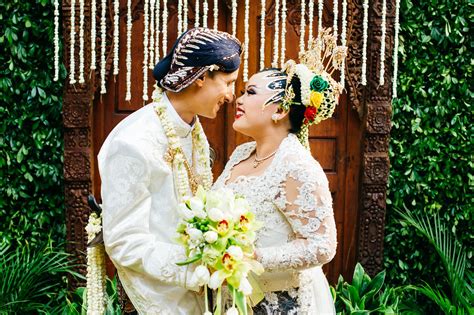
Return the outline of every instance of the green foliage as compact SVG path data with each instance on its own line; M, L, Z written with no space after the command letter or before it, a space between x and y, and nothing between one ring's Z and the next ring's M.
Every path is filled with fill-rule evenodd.
M63 165L62 102L62 91L65 74L65 68L61 63L61 73L59 82L53 82L54 47L53 43L54 27L53 6L52 1L34 0L32 1L0 1L0 65L0 122L0 208L0 244L19 244L28 243L32 246L43 243L50 232L56 240L63 240L65 216L64 217Z
M0 247L0 294L0 314L14 314L51 313L51 309L55 307L56 297L59 288L64 285L62 278L68 274L74 274L72 270L74 266L71 263L67 253L55 251L50 243L47 246L40 250L31 250L28 246L18 247L14 250L10 250L6 245Z
M397 211L401 216L404 222L415 228L433 245L442 263L450 291L449 294L426 283L420 286L412 285L407 287L419 292L427 297L435 303L441 310L445 314L474 314L474 306L472 306L472 299L474 292L472 288L473 280L473 273L465 268L468 263L465 249L455 240L446 225L441 222L439 215L434 215L432 219L414 214L407 210L403 212Z
M422 279L434 279L433 284L437 289L443 290L442 265L431 247L414 229L407 225L400 226L398 217L393 209L407 207L415 214L428 216L439 212L440 220L448 226L467 250L467 258L471 259L474 238L472 220L474 201L474 161L473 157L474 139L472 78L473 74L473 43L472 36L473 6L467 0L453 1L425 1L401 0L401 18L398 99L393 102L393 115L390 148L391 170L389 184L384 261L387 272L387 281L393 285L415 283L421 283Z
M352 284L346 283L341 275L336 286L337 287L331 289L335 298L336 314L398 314L399 308L399 289L383 287L385 278L385 271L379 272L373 279L366 273L361 265L357 262L353 276Z

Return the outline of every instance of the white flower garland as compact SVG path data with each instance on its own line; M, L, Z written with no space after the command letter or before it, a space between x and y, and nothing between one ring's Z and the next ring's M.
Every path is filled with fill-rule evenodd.
M318 37L320 33L321 34L322 29L323 15L323 0L319 0L318 3Z
M155 16L154 12L155 4L156 0L150 0L150 30L149 51L149 62L148 66L150 70L154 68L154 59L155 61L154 55L154 51L155 45L154 41L155 31Z
M87 314L92 315L103 314L105 310L106 298L106 279L105 256L104 244L101 244L87 249L87 274L86 278L87 284L87 303L88 301ZM96 213L92 213L89 217L88 223L86 227L88 242L92 241L95 237L102 229L101 225L102 221L101 217L98 217Z
M106 84L105 80L106 72L106 12L107 4L106 0L102 0L101 3L101 58L101 67L100 71L101 81L101 89L100 93L105 95L106 91Z
M214 3L213 10L213 17L214 15L213 28L214 30L218 30L218 0L213 0L213 5Z
M195 5L195 22L194 26L195 28L199 27L200 23L199 24L200 12L200 4L199 0L196 0Z
M237 0L232 0L232 35L235 36L236 36L237 20Z
M59 79L59 4L58 0L54 0L54 76L53 80L56 81Z
M162 43L162 50L163 56L166 56L167 50L167 35L168 17L168 13L167 0L163 0L163 9L162 24L163 29L162 34L163 34Z
M185 2L183 9L183 16L184 14L183 21L183 30L184 32L187 31L188 27L188 5L187 0L184 0Z
M79 0L80 9L79 30L79 83L82 84L85 82L84 77L84 0Z
M382 32L381 37L380 58L380 68L379 81L379 85L384 85L385 81L384 75L385 73L385 55L386 27L386 15L387 11L386 4L386 0L382 0L382 23L381 28Z
M308 37L310 41L313 37L313 30L314 12L314 1L316 0L309 0L309 22L309 30L308 35ZM320 31L320 30L318 27L318 35ZM318 1L321 2L321 0Z
M71 12L70 23L71 27L70 32L70 67L69 72L70 70L69 77L70 81L69 82L70 84L74 84L76 83L75 76L75 49L74 51L75 45L75 0L71 0Z
M333 0L333 10L334 16L333 29L333 33L337 40L338 32L338 13L339 15L338 8L338 0Z
M143 68L142 66L143 72L143 92L142 99L145 101L149 100L148 99L148 42L149 36L148 38L149 18L149 0L145 0L144 3L144 37L143 41L144 49L144 53Z
M279 9L280 5L279 0L275 0L275 23L274 44L274 51L273 58L272 67L276 68L278 66L279 50L279 26L280 22L279 18L280 16Z
M300 54L304 52L305 50L305 42L304 44L305 32L306 23L305 19L306 5L306 0L301 0L301 19L300 24L301 22L300 29Z
M362 59L362 63L361 80L361 84L365 86L367 83L366 73L367 69L367 42L368 38L367 34L368 28L368 12L369 4L368 0L364 0L363 5L363 38Z
M207 19L208 21L208 0L204 0L203 5L203 27L207 28L208 26Z
M155 35L155 63L156 65L159 61L160 57L159 43L160 25L160 0L156 0L155 5L156 3L155 12ZM187 24L187 19L186 22Z
M266 5L265 0L261 0L261 27L260 32L261 36L260 41L260 70L262 70L265 66L265 21Z
M156 104L155 110L160 120L168 140L171 151L174 156L172 160L173 174L175 178L175 186L178 193L178 203L190 196L192 189L186 168L186 162L180 142L173 125L166 112L166 105L163 100L163 92L156 86L153 95L153 99ZM194 168L202 170L202 183L204 189L209 189L212 185L212 172L209 159L206 155L205 144L206 138L202 126L197 119L196 125L192 132L193 142L193 156L197 156L198 165Z
M96 67L96 42L97 38L96 33L96 25L97 7L96 0L91 0L91 62L90 69L95 71Z
M177 30L178 34L177 32L178 37L182 34L183 30L182 29L183 21L182 23L183 5L182 0L178 0L178 9L177 16L178 14Z
M244 26L245 30L244 39L244 62L243 77L243 81L246 82L248 81L248 67L249 47L249 12L250 8L249 4L250 0L245 0ZM217 4L217 0L213 0L216 2Z
M343 0L342 3L342 18L341 16L342 21L341 42L341 43L343 47L347 47L346 37L347 27L347 0ZM345 59L347 58L344 58L341 65L340 83L343 89L345 86Z
M113 34L114 38L113 44L114 49L113 66L114 66L113 75L118 75L119 71L119 4L120 6L119 0L114 0L114 30Z
M280 67L283 68L286 58L286 23L287 13L286 0L282 0L282 17L281 21L282 25L281 32L281 46L280 63Z
M127 41L126 46L127 44L126 61L126 93L125 100L130 102L131 98L131 44L132 22L131 1L132 0L127 0Z
M398 63L398 59L399 37L399 31L400 27L399 20L400 0L396 0L395 22L394 39L394 51L393 62L394 66L393 71L393 88L392 93L393 93L392 97L397 99L397 83Z

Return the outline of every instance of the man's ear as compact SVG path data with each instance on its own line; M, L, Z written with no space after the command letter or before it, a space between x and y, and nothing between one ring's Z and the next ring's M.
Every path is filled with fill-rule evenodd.
M203 75L194 81L194 83L195 83L197 87L202 88L206 79L207 75L207 73L204 73Z

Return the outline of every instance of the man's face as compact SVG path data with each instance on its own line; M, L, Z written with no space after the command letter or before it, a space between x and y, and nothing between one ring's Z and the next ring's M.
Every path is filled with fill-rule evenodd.
M220 108L224 103L233 101L234 95L234 84L237 79L239 69L231 73L226 73L218 71L211 74L207 73L205 75L202 86L198 91L196 98L196 106L195 110L196 114L208 118L215 118Z

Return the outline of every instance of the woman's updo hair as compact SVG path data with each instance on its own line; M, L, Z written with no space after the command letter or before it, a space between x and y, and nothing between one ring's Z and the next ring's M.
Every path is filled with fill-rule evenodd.
M302 105L301 96L301 82L298 76L293 76L291 81L289 85L287 86L287 73L283 72L281 68L266 68L258 72L266 72L270 71L279 73L283 77L286 79L280 79L286 88L292 87L295 95L292 101L295 103L301 104L301 106L290 106L289 116L290 124L290 128L289 132L294 134L298 134L301 130L304 120L304 115L306 107ZM284 101L281 99L276 103L281 103ZM285 91L283 91L281 96L285 96Z

